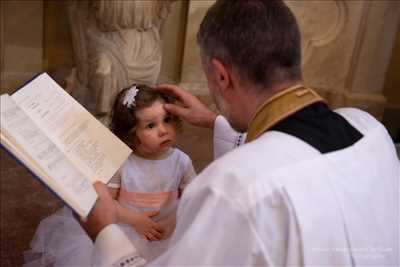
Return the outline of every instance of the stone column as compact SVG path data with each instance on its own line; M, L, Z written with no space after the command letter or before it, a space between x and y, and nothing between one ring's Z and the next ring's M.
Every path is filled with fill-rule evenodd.
M1 93L7 92L11 92L33 76L42 71L43 51L43 1L28 1L10 0L0 2L1 8L1 24L0 28L1 36L1 70L0 83Z
M399 24L400 14L400 1L336 1L332 0L316 1L285 1L294 13L298 21L302 35L302 62L305 84L315 89L325 97L333 108L348 106L358 107L367 111L379 118L381 118L386 100L382 94L385 76ZM215 1L192 1L189 6L185 45L181 79L182 85L197 94L207 94L206 81L201 69L196 40L196 34L200 23L206 11Z

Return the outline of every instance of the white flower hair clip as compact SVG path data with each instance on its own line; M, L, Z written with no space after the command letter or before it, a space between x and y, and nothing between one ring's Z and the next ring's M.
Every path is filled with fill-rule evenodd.
M136 104L135 102L135 98L139 90L136 85L133 85L127 92L124 97L123 101L123 105L129 108L129 107L133 106L134 108Z

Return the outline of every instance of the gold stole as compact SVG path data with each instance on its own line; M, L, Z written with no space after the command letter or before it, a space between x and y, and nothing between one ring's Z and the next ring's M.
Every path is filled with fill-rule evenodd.
M307 88L302 85L296 85L280 92L274 95L263 103L251 121L247 135L246 143L250 142L258 137L279 122L307 106L317 102L325 102L323 98L310 88Z

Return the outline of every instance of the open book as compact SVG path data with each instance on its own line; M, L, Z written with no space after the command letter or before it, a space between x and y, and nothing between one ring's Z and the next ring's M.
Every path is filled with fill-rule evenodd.
M49 188L77 213L83 218L87 216L97 199L97 195L92 185L97 180L107 183L129 155L131 150L84 108L67 93L47 74L42 73L11 95L5 94L1 95L1 145L12 154Z

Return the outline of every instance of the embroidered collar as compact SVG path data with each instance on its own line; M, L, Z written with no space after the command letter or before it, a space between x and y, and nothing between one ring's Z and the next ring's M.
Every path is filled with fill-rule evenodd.
M280 92L274 95L263 103L251 121L248 132L247 137L245 142L247 143L257 138L262 134L279 122L300 110L308 106L317 102L325 102L325 100L314 91L301 85L296 85Z

